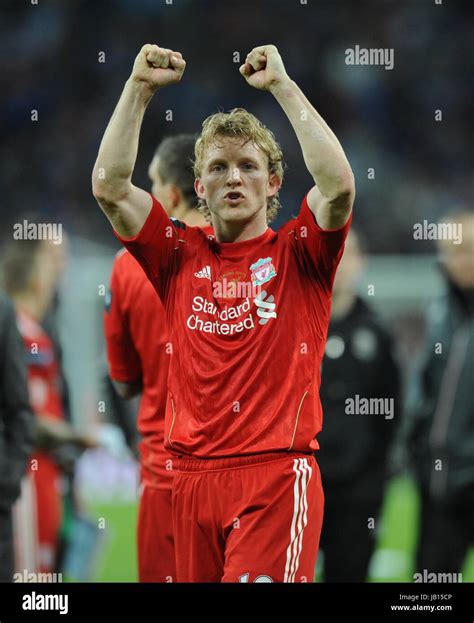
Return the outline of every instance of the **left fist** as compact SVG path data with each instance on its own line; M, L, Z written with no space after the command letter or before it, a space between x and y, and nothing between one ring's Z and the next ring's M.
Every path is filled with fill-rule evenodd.
M281 57L275 45L265 45L254 48L247 56L245 62L239 69L240 73L244 76L248 84L256 88L269 91L280 85L290 77L287 74Z

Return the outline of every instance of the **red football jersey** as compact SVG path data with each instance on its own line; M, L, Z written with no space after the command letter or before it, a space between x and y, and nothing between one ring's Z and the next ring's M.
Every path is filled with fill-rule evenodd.
M174 453L205 457L219 457L288 450L308 452L318 448L315 437L321 429L322 411L319 397L320 367L329 322L332 285L351 221L339 230L325 231L318 226L305 198L302 203L299 215L276 232L269 228L260 236L243 242L219 243L201 230L170 219L154 197L151 212L138 235L129 239L119 238L141 264L164 304L171 333L171 355L165 428L165 446Z
M56 419L64 419L63 409L60 391L60 380L59 369L51 339L37 321L22 309L17 309L17 323L19 331L22 336L26 353L26 360L28 371L28 383L30 403L34 412L39 415L44 415Z
M30 402L35 415L60 420L64 420L64 415L60 391L60 380L59 369L52 341L37 321L21 308L17 313L17 325L24 341L28 374L28 385ZM30 458L31 472L35 486L36 516L31 518L36 523L39 545L38 555L40 572L49 572L54 571L60 536L60 530L62 519L62 472L53 459L46 453L38 450L33 453Z
M141 379L143 387L137 420L137 427L143 439L140 445L141 461L141 480L146 484L165 488L171 486L171 476L170 465L165 462L172 458L164 449L164 418L166 403L166 389L170 355L169 337L163 305L139 264L127 251L123 250L116 256L113 266L110 285L109 299L104 316L104 327L110 376L115 380L122 382L133 382Z

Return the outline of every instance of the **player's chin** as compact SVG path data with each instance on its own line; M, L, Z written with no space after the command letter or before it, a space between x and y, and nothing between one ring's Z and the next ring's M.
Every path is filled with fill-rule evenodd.
M252 211L247 207L241 204L237 206L225 206L221 213L221 217L226 221L231 222L236 222L248 220L252 213Z

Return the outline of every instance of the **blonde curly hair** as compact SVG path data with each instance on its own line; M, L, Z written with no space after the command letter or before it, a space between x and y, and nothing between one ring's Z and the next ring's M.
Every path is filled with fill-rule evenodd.
M234 108L227 113L219 112L207 117L202 124L202 131L195 143L194 173L196 178L201 177L205 152L206 148L218 142L219 137L229 137L246 142L251 141L267 155L269 175L277 175L283 182L284 168L282 151L272 132L252 114L242 108ZM279 198L279 191L269 199L267 205L267 223L273 222L281 206ZM205 200L198 198L198 209L210 223L210 211Z

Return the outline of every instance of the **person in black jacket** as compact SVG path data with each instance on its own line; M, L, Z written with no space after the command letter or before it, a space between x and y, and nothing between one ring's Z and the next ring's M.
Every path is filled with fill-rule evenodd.
M321 542L324 559L324 581L329 582L364 582L367 577L369 563L376 543L375 538L387 475L387 456L399 418L400 394L400 376L393 350L393 339L372 309L356 293L356 283L365 263L359 238L353 229L349 235L343 257L336 276L333 293L331 319L322 367L321 397L324 416L323 429L318 438L321 449L317 454L325 492L325 511Z
M29 396L34 415L34 433L31 469L28 470L29 487L24 487L14 517L22 563L28 571L44 573L55 572L57 568L57 557L60 552L61 522L64 515L62 508L65 478L71 470L75 459L85 448L94 447L96 441L90 434L80 431L67 421L64 413L62 376L59 366L58 347L41 325L53 298L59 278L62 251L52 240L36 238L9 242L4 250L0 266L0 277L15 306L17 327L22 337L22 356L27 367Z
M415 564L416 573L459 573L470 545L474 544L474 410L473 391L474 369L474 212L453 214L448 222L462 225L462 243L458 244L451 240L443 240L439 242L440 267L446 283L446 291L429 309L425 344L413 376L407 402L408 423L406 436L409 455L421 496L421 508L418 545Z
M12 515L12 506L20 494L21 480L26 471L27 461L33 446L34 416L29 403L26 366L22 339L17 328L15 310L10 300L0 291L0 582L9 582L13 581L14 565Z

